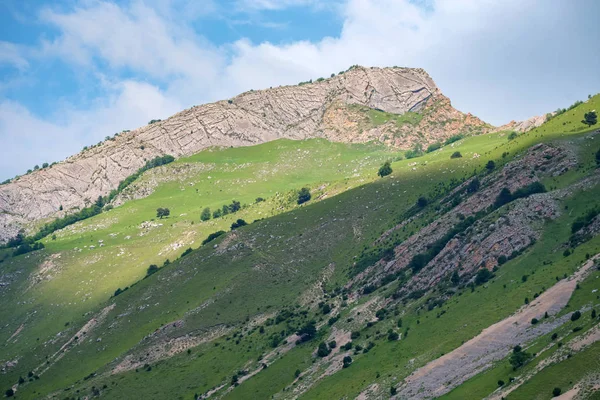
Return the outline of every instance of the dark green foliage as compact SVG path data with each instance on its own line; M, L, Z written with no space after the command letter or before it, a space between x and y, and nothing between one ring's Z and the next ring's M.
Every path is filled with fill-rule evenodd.
M486 268L482 268L478 270L478 271L475 278L475 283L476 285L480 285L485 283L492 279L494 275Z
M414 145L412 149L405 152L405 157L408 159L419 157L423 155L422 145L418 143Z
M504 255L500 255L497 259L498 265L502 265L507 262L507 257Z
M265 201L265 199L261 197L257 197L255 201L255 203L259 203Z
M587 212L585 216L577 218L573 223L571 227L571 233L575 233L581 229L588 226L599 213L600 215L600 208L595 208Z
M557 333L553 333L551 337L551 340L556 340L558 336L558 335Z
M538 324L539 322L540 321L536 318L534 318L531 320L531 324L534 325Z
M460 277L457 270L454 270L454 271L451 276L451 283L455 286L457 286L458 285L460 281Z
M497 382L498 386L502 387L500 386L504 386L505 382L502 380L500 380Z
M422 196L420 197L419 197L416 203L417 207L422 208L426 206L427 206L428 202L427 198L426 198Z
M221 236L225 234L226 232L221 230L210 234L209 235L204 241L203 239L202 245L204 245Z
M11 388L5 391L5 395L6 397L10 397L14 396L14 390Z
M451 159L460 158L462 158L462 154L458 151L456 151L451 155Z
M585 124L589 127L593 125L597 124L597 114L595 111L591 111L589 112L584 114L584 118L581 122Z
M594 319L597 317L597 314L595 309L593 309L591 313L591 318Z
M241 227L244 226L248 225L246 221L242 219L237 219L233 224L232 222L231 229L233 230Z
M465 135L459 134L449 137L444 143L444 145L448 145L458 141L465 137L463 136Z
M297 369L294 374L295 377L298 378L300 376L301 372L299 369Z
M521 367L527 363L532 357L530 354L522 350L521 346L516 346L514 347L513 352L510 357L509 361L513 368L515 370Z
M377 311L375 315L379 321L381 321L385 319L387 312L387 310L383 308Z
M512 201L512 195L509 189L507 188L503 188L498 195L494 203L494 208L498 208Z
M204 208L201 214L200 218L202 221L206 221L210 220L211 216L211 213L210 208L206 207L207 208Z
M511 132L508 136L508 140L510 141L516 139L518 136L517 132Z
M328 304L324 304L321 310L323 314L329 314L331 310L331 306Z
M428 262L428 258L426 254L417 254L412 258L408 265L411 269L413 272L413 274L416 273L422 269Z
M300 336L300 342L304 342L308 341L312 339L316 336L317 332L316 327L316 322L314 321L310 321L301 328L295 333L299 336Z
M489 160L486 165L486 169L491 172L492 171L495 169L495 162L493 160Z
M310 200L311 198L310 190L308 188L304 187L300 189L300 190L298 193L297 204L302 204Z
M328 356L331 352L326 343L322 342L321 342L318 347L317 354L320 357L324 357Z
M439 149L443 146L442 145L440 142L436 142L428 146L426 152L429 153Z
M571 316L570 318L573 322L579 319L580 319L581 315L581 312L579 311L575 311Z
M328 345L330 349L333 349L337 347L337 342L334 340L333 340L329 342Z
M167 208L161 208L163 207L156 209L156 216L161 219L164 217L168 217L170 214L170 210Z
M213 212L213 218L218 218L222 216L222 212L221 209L218 209Z
M600 165L600 150L598 150L595 155L596 163L599 167Z
M553 393L553 397L557 397L561 395L562 391L560 388L556 387L553 390L552 395Z
M149 125L152 124L163 121L160 119L153 119L148 122Z
M159 267L156 265L153 264L148 267L146 276L149 276L155 273L159 270Z
M186 249L183 253L182 253L180 257L182 258L186 256L192 252L194 250L191 248Z
M378 176L383 177L390 175L393 171L391 167L391 165L390 161L386 161L379 169L378 172Z
M391 386L390 389L390 395L394 396L395 395L397 394L397 389L393 386Z
M125 291L120 288L118 288L114 293L113 297L114 296L115 297L122 293L123 291Z
M389 341L395 341L399 339L399 334L395 332L392 330L390 330L387 337Z
M352 359L350 356L345 356L343 359L343 368L347 368L351 365L353 360Z
M478 178L476 177L472 180L471 180L467 186L467 192L470 193L474 193L478 191L480 187L480 182Z
M356 339L360 337L360 332L358 331L354 331L352 332L351 333L351 339Z
M35 242L32 244L28 243L30 242L25 242L17 247L13 252L13 256L16 256L28 253L34 251L42 249L45 247L43 243L39 242Z

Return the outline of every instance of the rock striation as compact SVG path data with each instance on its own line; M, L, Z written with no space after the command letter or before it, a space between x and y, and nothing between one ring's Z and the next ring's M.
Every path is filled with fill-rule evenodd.
M14 236L19 230L45 218L61 216L88 205L100 196L106 195L124 179L154 157L168 154L178 157L190 155L212 146L248 146L282 138L298 140L317 137L344 142L380 141L400 148L407 148L413 145L417 135L423 144L445 138L459 132L484 133L491 127L472 115L459 112L453 108L424 70L405 68L374 68L354 67L344 73L328 79L304 85L280 87L258 91L249 91L231 99L190 108L168 118L116 136L52 166L20 177L0 187L0 243ZM408 112L421 113L425 116L416 125L394 126L387 124L360 129L355 128L366 118L364 113L336 114L334 110L344 106L358 106L387 113L402 115ZM401 134L390 140L390 131L400 130Z

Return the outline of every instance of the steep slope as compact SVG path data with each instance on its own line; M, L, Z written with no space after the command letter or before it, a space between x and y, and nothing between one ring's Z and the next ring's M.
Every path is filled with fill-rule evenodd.
M490 127L475 117L463 114L452 108L448 99L444 97L426 72L421 69L395 68L372 68L354 67L343 74L310 84L247 92L229 100L195 107L181 112L166 120L153 123L130 132L124 132L49 168L35 171L0 187L0 242L13 237L20 228L33 221L52 216L61 216L89 204L118 186L121 181L156 156L167 154L177 157L194 154L205 148L215 146L247 146L281 138L298 139L320 137L343 142L358 142L379 141L406 149L418 142L424 145L457 134L481 133ZM389 120L408 113L418 115L418 120L407 123ZM375 121L368 121L371 110L380 113ZM355 106L364 108L341 112L334 111Z
M549 353L559 361L564 354L552 344L549 334L575 341L572 351L585 357L599 321L588 310L598 306L598 280L587 260L600 252L597 215L588 214L597 204L600 188L594 155L600 146L598 133L542 132L538 129L509 140L505 132L465 138L419 158L392 162L393 174L383 179L376 178L377 165L395 155L383 146L332 144L323 140L279 141L241 149L208 150L144 174L131 188L124 205L56 232L57 239L45 238L43 250L5 259L0 265L1 330L0 384L4 391L12 386L20 398L54 398L96 396L103 398L387 398L394 393L430 397L432 393L451 396L477 372L491 374L493 381L477 390L483 398L496 390L499 378L507 382L516 374L506 370L511 345L520 344L533 356L530 363L519 368L524 374L542 366ZM260 196L268 198L225 217L198 222L201 208L220 206L234 194L244 201ZM209 232L222 229L240 216L252 224L233 230L169 263L163 261L197 242ZM286 190L310 182L314 199L299 206ZM152 221L157 206L172 206L172 216ZM163 265L155 274L142 278L149 263ZM497 340L483 329L496 325L503 338ZM534 184L545 185L546 193L522 190ZM425 252L429 258L418 267L411 260ZM512 195L502 203L495 202L505 187ZM576 323L570 319L576 309L584 314ZM457 356L474 361L462 366ZM153 254L134 258L142 250ZM577 381L589 378L579 373Z

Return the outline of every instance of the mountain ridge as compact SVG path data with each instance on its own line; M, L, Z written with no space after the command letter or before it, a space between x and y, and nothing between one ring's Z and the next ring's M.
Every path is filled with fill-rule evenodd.
M142 167L147 160L167 154L177 157L190 155L209 147L247 146L282 138L298 140L317 137L335 141L356 143L378 141L400 148L430 143L464 131L486 132L491 127L476 117L455 110L427 73L421 68L368 68L355 66L342 74L312 83L245 92L233 98L186 109L163 121L158 121L131 131L125 131L112 138L72 156L57 164L20 177L0 187L0 243L14 236L24 227L32 227L32 222L49 217L61 217L73 211L89 205L100 196L104 196L117 187L121 181ZM417 129L414 125L385 120L394 115L428 111L423 126ZM345 113L341 119L330 118L333 105L347 109L352 106L366 107L358 112ZM364 123L366 113L372 110L384 116L384 123ZM455 128L449 130L448 123Z

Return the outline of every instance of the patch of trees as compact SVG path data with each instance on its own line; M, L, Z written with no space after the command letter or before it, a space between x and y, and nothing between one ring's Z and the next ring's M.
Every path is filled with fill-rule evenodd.
M203 240L202 245L204 245L221 236L225 234L226 232L222 230L209 234L207 238Z
M518 189L512 194L508 188L503 188L498 195L493 205L494 209L498 208L515 200L520 198L524 198L537 193L542 193L546 192L545 186L540 182L537 181Z
M384 177L389 175L393 172L390 161L386 161L379 169L377 175L381 177Z
M600 208L594 208L586 213L584 216L578 218L572 223L571 228L571 233L573 234L585 227L591 224L594 219L600 212Z
M458 141L464 138L464 135L460 134L459 134L449 137L444 143L444 145L448 145Z
M153 119L148 122L149 126L151 124L157 123L163 121L160 119Z
M242 207L240 202L233 199L231 203L227 205L223 205L221 209L214 210L213 215L212 213L213 218L219 218L219 217L238 212Z
M595 111L591 111L589 112L584 114L584 118L581 122L584 124L588 125L588 127L592 127L590 126L597 124L597 114Z
M441 148L442 146L443 145L439 142L435 142L427 147L426 152L426 153L430 153Z
M487 282L494 277L494 274L484 267L484 268L479 269L475 277L475 284L477 285L481 285Z
M243 226L244 226L248 225L246 221L242 219L237 219L233 224L232 222L231 229L234 230Z
M207 208L204 208L200 216L201 221L206 221L210 220L211 216L211 213L210 208L206 207Z
M517 132L513 132L515 131L511 132L508 136L508 140L511 141L517 138L518 136Z
M156 211L156 216L161 219L164 217L168 217L170 214L170 210L167 208L158 208Z
M310 321L307 323L299 329L296 333L299 337L298 342L302 343L305 342L312 340L317 335L316 322L314 321Z
M297 195L297 204L302 204L309 201L311 198L311 194L309 189L305 187L301 188Z
M146 162L146 164L133 174L129 176L119 183L118 187L110 192L108 197L107 202L111 201L120 193L133 182L137 179L146 171L153 168L171 163L176 159L170 155L165 155L163 156L158 156L153 159Z
M567 112L584 103L581 101L577 100L579 101L575 101L572 105L567 108L559 108L553 113L546 114L547 121L558 116Z
M524 365L532 358L531 354L524 351L520 345L515 346L511 355L509 359L510 364L513 366L513 370L516 370Z
M452 159L461 158L462 158L462 154L458 151L455 151L451 156L450 158Z

